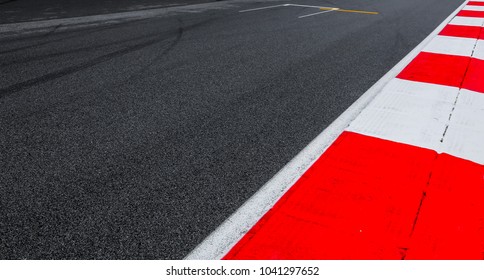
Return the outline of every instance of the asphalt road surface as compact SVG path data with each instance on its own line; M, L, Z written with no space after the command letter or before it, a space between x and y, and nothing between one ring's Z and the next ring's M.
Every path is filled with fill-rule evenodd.
M201 3L212 2L217 0L0 0L0 23L14 23L18 22L74 17L113 13L157 8Z
M0 44L0 259L179 259L185 256L371 86L419 43L461 4L463 0L411 0L255 1L215 2L189 12L180 7L165 15L115 23L1 35ZM306 7L283 7L242 13L238 11L285 3L324 6L380 12L378 15L354 13L332 12L300 18L320 10Z

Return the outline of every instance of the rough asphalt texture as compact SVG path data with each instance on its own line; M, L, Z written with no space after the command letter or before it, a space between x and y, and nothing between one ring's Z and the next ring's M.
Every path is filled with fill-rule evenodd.
M301 19L296 17L318 11L307 8L289 8L243 13L238 10L290 2L247 2L231 8L179 14L127 23L0 38L0 259L179 259L185 256L372 85L430 33L464 1L417 0L321 1L307 0L296 3L376 11L379 15L332 12Z
M159 8L202 3L218 1L219 0L0 0L0 24L5 23L14 23L27 21L51 19L85 16L138 10Z

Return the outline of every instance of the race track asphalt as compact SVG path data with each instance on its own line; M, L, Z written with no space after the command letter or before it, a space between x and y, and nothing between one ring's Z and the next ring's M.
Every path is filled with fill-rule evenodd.
M54 28L33 33L0 35L0 259L180 259L186 255L381 77L418 44L464 1L420 0L258 1L210 2L197 12L180 10L165 15L123 22L62 29ZM283 7L242 13L238 11L286 3L323 6L380 12L376 15L369 14L332 12L302 18L298 17L319 11L308 7Z
M94 15L143 10L166 7L180 6L218 1L221 0L80 0L0 0L0 24L33 21L71 17L89 16Z

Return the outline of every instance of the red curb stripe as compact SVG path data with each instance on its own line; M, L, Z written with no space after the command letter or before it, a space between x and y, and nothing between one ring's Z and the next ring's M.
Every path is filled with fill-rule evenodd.
M484 93L484 60L477 59L473 58L470 62L469 67L466 74L462 88L482 93Z
M337 140L276 204L231 250L223 259L400 259L404 257L423 192L429 178L429 174L436 156L436 152L421 148L344 131Z
M460 87L470 61L470 57L469 57L422 52L416 56L414 60L397 76L397 78L414 81L458 87Z
M475 26L468 26L452 25L448 25L444 27L444 29L438 35L445 36L461 37L468 38L473 38L478 39L480 36L481 31L481 27Z
M475 17L484 18L484 11L477 11L465 10L461 10L457 15L457 16L468 17Z
M437 160L426 196L423 203L415 230L411 240L407 256L408 259L484 259L484 166L448 155L442 154Z
M467 5L476 6L484 6L484 2L471 1L467 3Z

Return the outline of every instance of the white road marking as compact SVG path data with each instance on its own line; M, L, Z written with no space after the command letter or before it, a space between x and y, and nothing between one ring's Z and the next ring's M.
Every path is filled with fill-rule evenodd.
M326 10L328 11L323 11L319 12L306 15L300 16L297 18L303 18L316 15L330 12L335 11L333 10Z
M282 5L277 5L257 8L238 11L241 13L246 12L258 11L260 10L271 9L281 7L295 7L312 8L320 10L325 10L322 12L318 12L306 15L300 16L297 18L303 18L315 15L326 13L332 11L351 12L356 13L375 14L379 14L376 12L372 12L353 10L347 10L335 7L314 6L310 5L290 4L280 4Z
M284 7L289 5L287 4L283 4L279 5L276 5L263 7L250 9L244 10L239 11L239 13L249 12L253 11L257 11L262 10L275 8L280 7Z
M420 52L445 26L466 4L467 0L446 19L424 40L367 91L341 115L309 144L258 191L190 253L184 259L221 259L244 235L280 198L323 153L348 126L368 105L396 75L402 71Z
M335 7L331 7L317 6L306 5L294 4L287 4L288 6L303 7L311 8L315 8L320 9L318 8L331 9L339 9Z
M333 9L337 10L338 8L329 7L317 6L306 5L294 4L279 4L281 5L277 5L262 7L256 8L243 10L239 11L240 13L247 12L257 11L261 10L270 9L281 7L291 7L289 6L296 7L315 8L318 9L322 8L327 9Z

